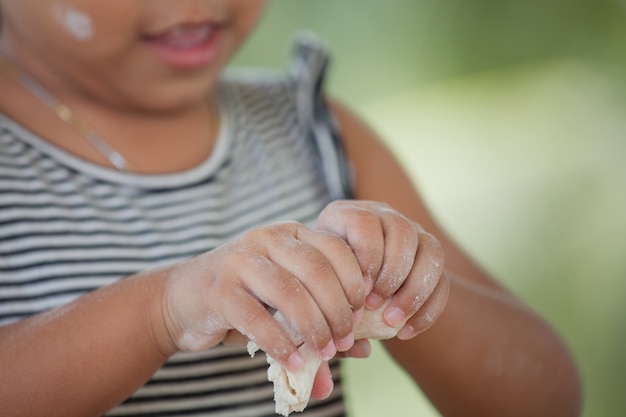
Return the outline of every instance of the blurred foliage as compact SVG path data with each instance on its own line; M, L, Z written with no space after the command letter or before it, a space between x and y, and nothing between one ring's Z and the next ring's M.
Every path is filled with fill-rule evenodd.
M332 78L333 90L349 101L357 102L474 72L565 56L593 62L617 77L626 75L626 0L393 0L384 2L379 0L269 0L265 19L235 63L279 67L283 65L287 54L289 37L297 30L307 29L319 34L328 42L337 57Z
M373 102L363 108L363 116L376 125L417 183L437 218L469 253L549 321L567 342L578 362L585 387L585 416L622 417L626 408L626 398L623 393L626 382L626 303L621 299L626 292L626 139L626 100L613 90L614 82L577 61L550 61L469 76ZM369 375L380 375L382 371L371 362L357 365L369 368ZM416 405L408 404L396 416L409 416ZM400 403L410 403L411 397L405 394ZM367 380L359 368L360 381ZM438 415L421 413L421 417Z
M265 19L234 61L234 65L285 68L292 34L308 29L326 40L335 56L327 89L360 112L389 141L446 229L473 255L559 329L579 362L586 390L584 417L622 417L626 412L626 304L621 299L626 289L626 40L626 0L269 0ZM347 363L348 389L355 417L390 415L397 417L437 415L379 349L371 360ZM405 382L381 384L381 379Z

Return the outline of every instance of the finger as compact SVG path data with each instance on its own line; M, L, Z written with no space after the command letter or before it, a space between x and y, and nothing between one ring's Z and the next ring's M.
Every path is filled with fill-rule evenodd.
M307 289L295 274L307 273L317 267L321 282L327 283L333 294L342 292L331 266L316 266L315 262L324 263L318 251L294 238L297 228L305 226L292 222L256 228L248 232L233 245L235 254L227 258L230 265L225 266L226 270L238 271L235 281L240 281L249 292L268 306L281 312L288 320L291 326L301 334L309 344L310 349L323 358L334 355L334 344L330 343L332 339L332 333L324 315ZM342 302L346 310L350 310L344 297ZM326 354L321 353L326 348ZM331 286L334 281L336 287Z
M273 283L285 295L275 301L275 305L313 348L322 353L322 359L327 360L335 354L339 344L342 349L348 349L353 343L352 331L353 321L351 301L361 306L364 302L364 293L358 265L351 251L342 240L325 232L314 231L298 226L293 236L283 236L279 245L268 245L268 256L270 260L292 274L297 279ZM314 305L306 306L301 303L307 301L309 297ZM335 259L336 268L328 258ZM306 291L307 299L299 294ZM346 265L339 267L340 260ZM329 253L327 257L322 251ZM351 288L346 290L343 285Z
M316 374L312 388L311 397L319 400L327 398L332 392L334 385L330 368L328 362L323 361L320 366Z
M441 315L445 309L449 295L450 285L448 277L445 273L430 297L418 312L417 314L410 318L398 333L397 337L402 340L408 340L429 329Z
M261 302L243 288L237 286L232 293L236 303L231 299L223 301L222 310L225 318L232 323L236 331L244 335L266 352L270 356L278 361L282 366L291 371L296 371L303 366L303 359L289 335L275 319Z
M319 216L315 228L328 231L341 237L348 243L358 260L365 283L366 295L370 292L378 275L383 263L384 245L384 236L383 227L378 217L369 208L366 202L352 201L337 201L328 205Z
M442 248L438 241L431 235L427 233L419 233L419 244L412 268L401 288L397 291L392 300L383 313L384 322L393 327L398 325L417 312L420 308L430 297L441 278L444 272L444 253Z
M354 310L358 310L364 305L365 297L365 289L358 261L347 242L335 235L326 231L303 228L298 229L296 238L310 245L317 250L330 265L341 286L342 286L344 295Z
M414 264L418 248L420 227L397 212L387 208L382 208L379 213L384 233L384 255L383 264L372 292L368 297L366 301L367 306L373 309L380 307L386 299L396 293L406 280Z
M327 262L331 265L341 287L348 304L351 309L350 314L342 306L341 294L329 294L329 286L320 282L314 274L311 278L302 281L321 307L330 326L336 346L338 351L344 351L350 348L354 342L352 331L353 326L363 308L365 300L365 287L357 260L351 249L344 240L330 233L324 231L307 229L299 229L297 237L317 249Z
M290 325L301 338L297 341L292 336L292 342L297 345L304 341L322 359L327 360L337 352L332 339L332 332L322 311L316 301L300 279L273 260L265 259L265 265L249 274L242 277L245 286L252 295L270 308L280 311ZM342 301L349 315L349 307L344 297ZM294 258L293 267L298 268L298 262ZM336 292L341 290L340 286L334 282L337 288ZM258 260L256 264L262 264Z
M338 357L347 358L368 358L371 354L371 344L370 340L366 339L357 339L353 345L350 349L337 355Z

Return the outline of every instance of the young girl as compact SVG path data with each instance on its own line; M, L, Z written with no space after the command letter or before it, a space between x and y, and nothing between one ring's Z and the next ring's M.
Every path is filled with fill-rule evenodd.
M566 348L548 325L479 268L438 228L403 171L374 134L339 104L320 97L326 56L314 41L303 42L296 51L289 75L220 73L262 14L263 0L109 0L1 0L0 137L0 414L4 416L191 415L216 416L270 416L274 408L264 357L250 358L243 347L221 343L236 332L244 335L290 370L300 369L303 361L296 346L271 314L278 309L323 362L312 394L321 401L310 404L304 413L317 416L344 416L338 365L333 356L368 356L368 342L354 339L353 328L365 310L387 304L381 317L388 326L405 325L385 346L444 416L575 416L580 410L578 374Z

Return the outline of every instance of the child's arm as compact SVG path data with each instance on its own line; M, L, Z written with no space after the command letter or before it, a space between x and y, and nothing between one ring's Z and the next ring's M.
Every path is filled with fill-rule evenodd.
M577 370L568 350L552 328L503 287L493 280L455 245L437 225L407 177L391 154L368 128L337 103L332 103L333 109L339 120L347 152L355 170L357 199L385 202L419 224L428 232L435 236L443 248L450 286L449 297L443 314L432 324L426 314L433 304L441 304L442 300L433 295L409 321L414 330L406 329L411 336L419 335L409 340L393 339L385 342L385 346L402 367L413 377L433 403L446 416L505 416L509 415L546 416L575 416L579 414L581 403L581 389ZM383 287L375 286L374 291L386 296ZM405 303L402 308L412 314L412 306Z
M292 222L259 227L216 249L182 263L158 270L143 272L91 293L67 305L0 328L0 415L37 417L53 414L67 416L98 416L125 399L149 379L168 357L179 350L199 351L217 345L233 328L245 334L289 370L301 366L295 353L298 349L267 308L277 308L283 313L317 355L326 360L352 346L353 306L357 309L364 305L365 291L358 263L348 245L339 237Z
M160 272L149 276L127 278L112 286L96 291L62 307L42 313L0 328L0 414L17 417L55 415L74 416L99 416L127 397L139 387L164 363L166 356L160 349L156 341L166 339L159 321L160 299L165 274Z

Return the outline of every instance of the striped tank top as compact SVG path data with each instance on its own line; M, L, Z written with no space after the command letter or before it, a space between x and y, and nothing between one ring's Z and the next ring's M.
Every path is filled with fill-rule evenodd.
M177 174L141 175L118 172L83 161L46 142L0 113L0 326L61 305L136 272L180 261L217 247L253 227L270 222L293 220L312 225L322 208L333 199L348 197L349 186L345 163L333 123L322 101L320 91L328 57L317 42L305 39L298 42L287 73L230 71L218 83L222 128L212 154L201 165ZM147 384L109 414L113 416L192 416L231 417L274 416L273 389L267 378L267 365L263 354L251 359L244 348L220 346L198 353L176 353ZM336 386L330 399L312 402L302 416L345 416L338 362L331 367Z

